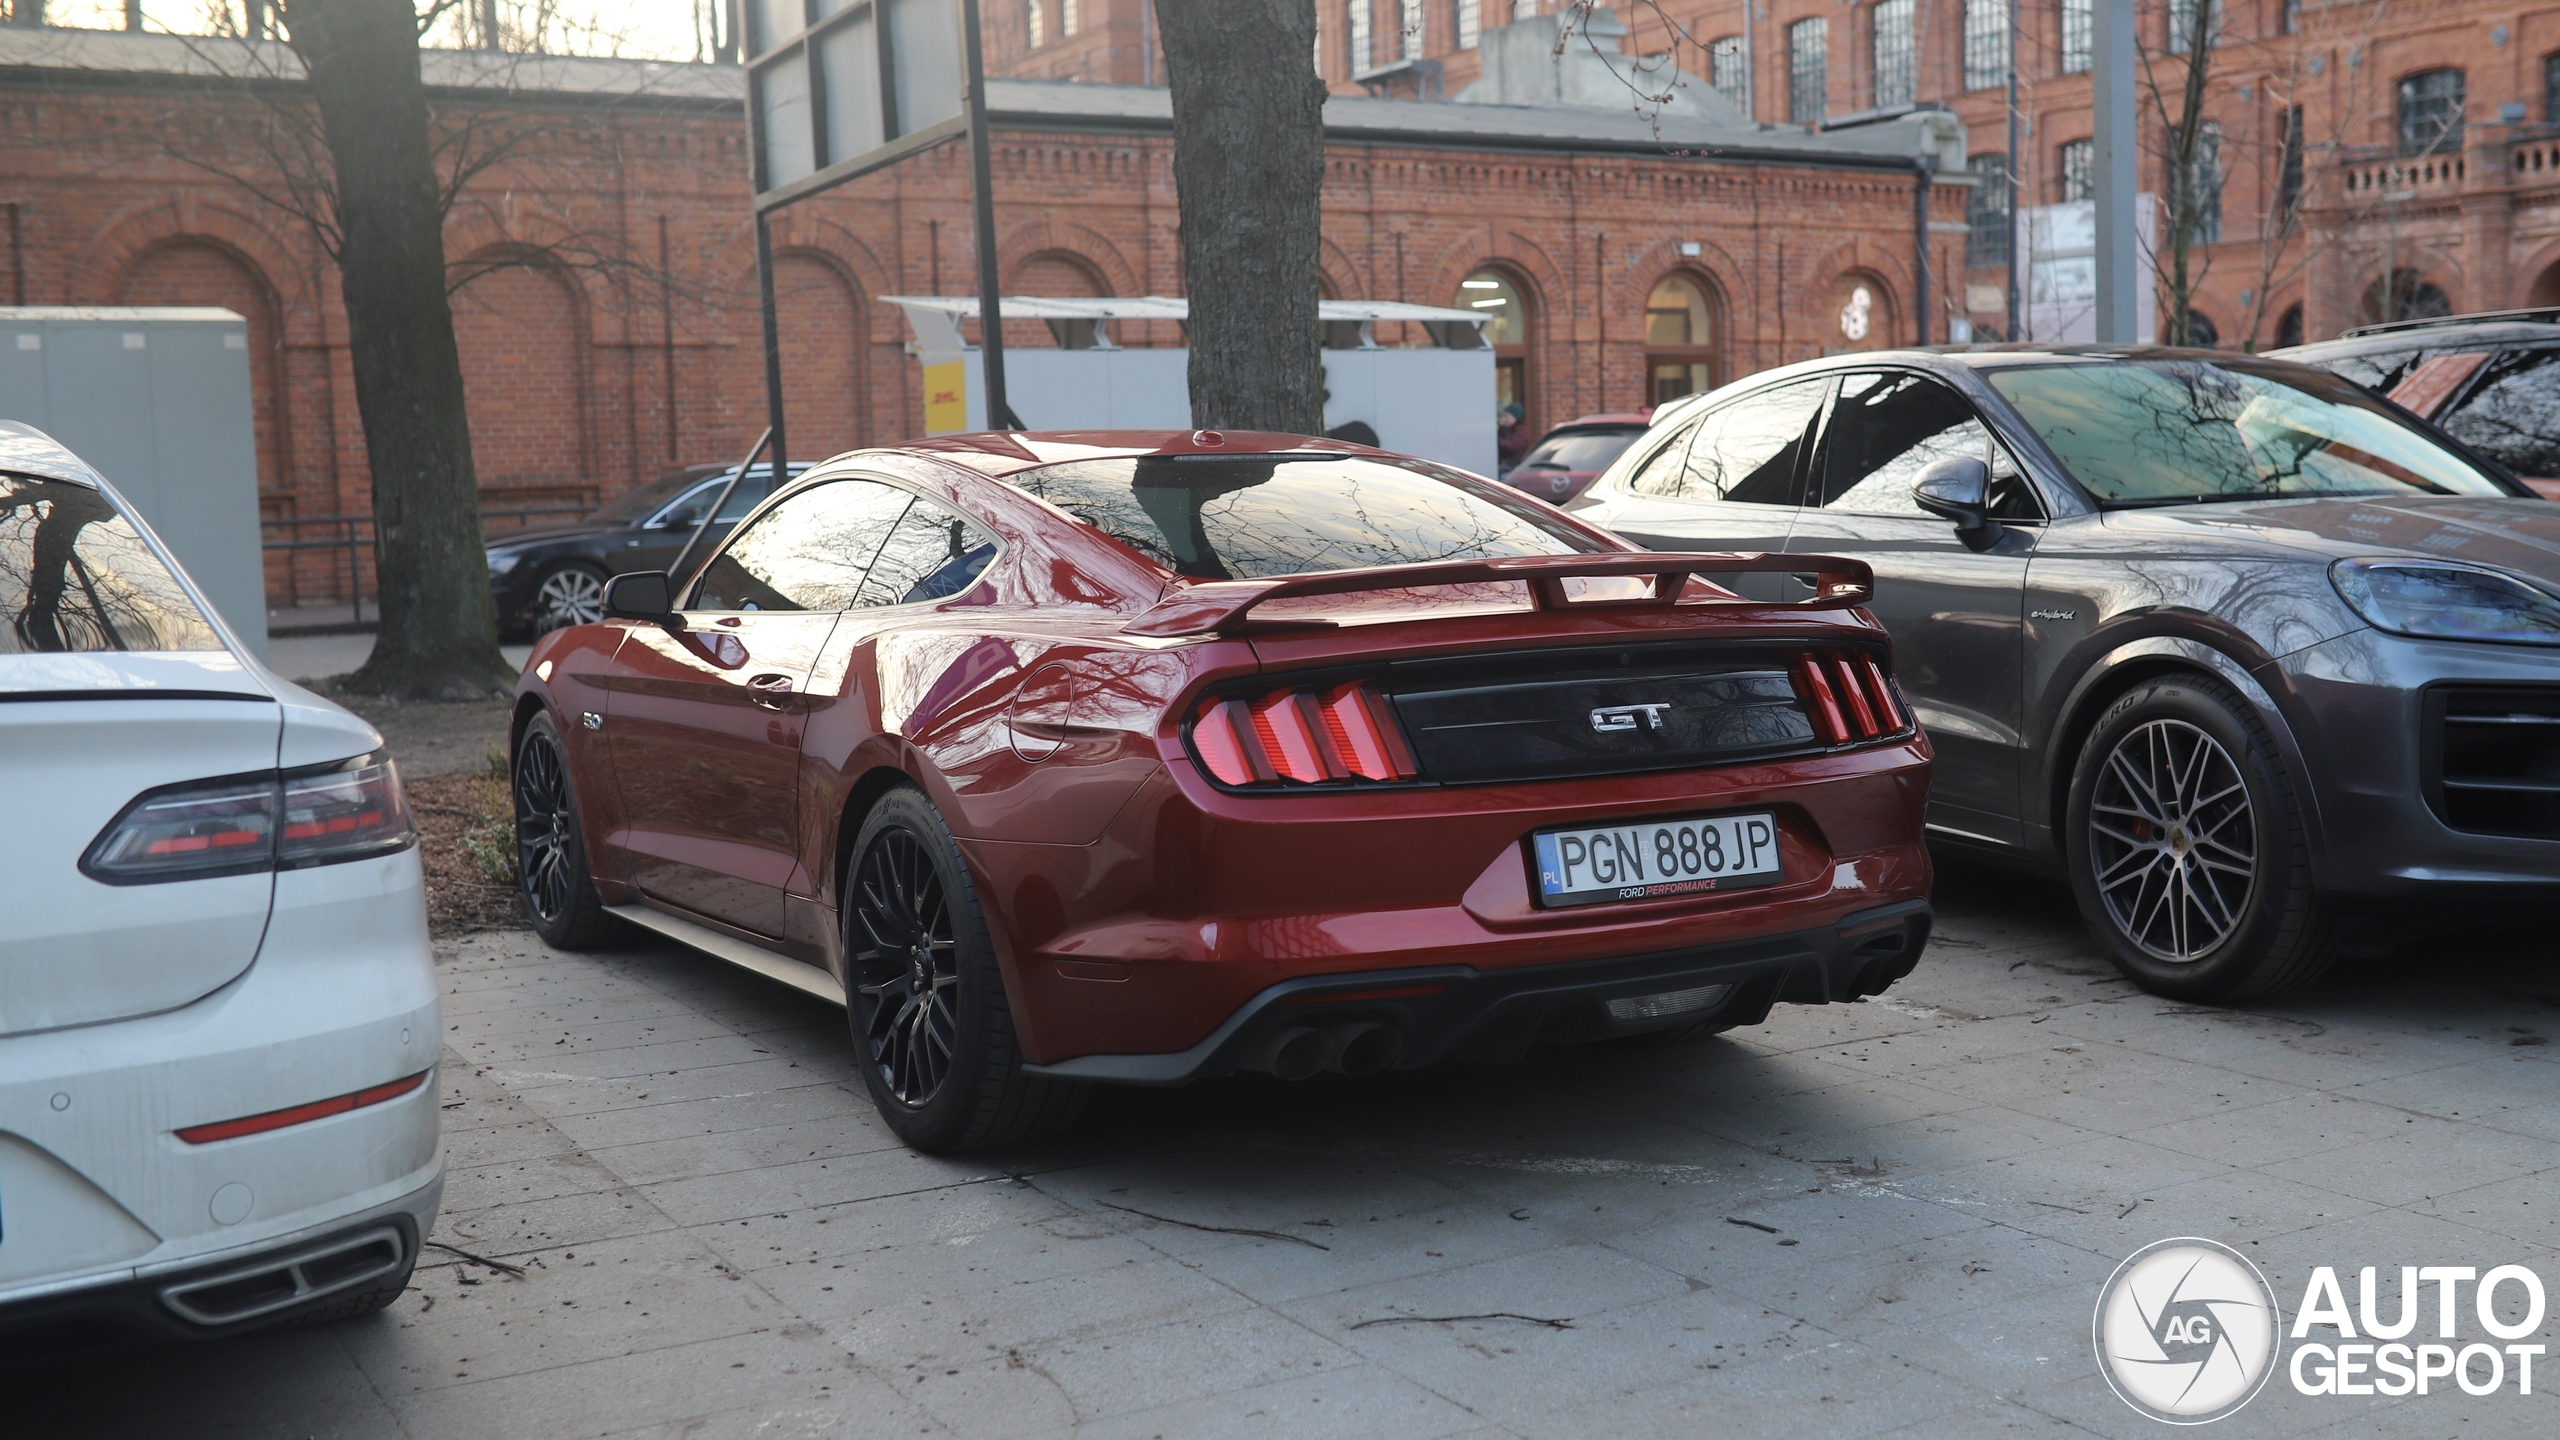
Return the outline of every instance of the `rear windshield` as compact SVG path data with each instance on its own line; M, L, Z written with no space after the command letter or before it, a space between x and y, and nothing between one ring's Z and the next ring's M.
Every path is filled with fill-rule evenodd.
M210 651L224 648L206 617L138 533L99 491L71 483L0 474L0 611L7 619L0 631L0 653L66 653L122 651Z
M2171 360L2001 368L1987 378L2054 451L2076 480L2105 506L2132 506L2287 498L2424 494L2503 495L2511 493L2475 466L2338 377L2305 367L2234 359L2226 361Z
M1596 471L1604 469L1645 432L1642 428L1554 433L1545 438L1522 459L1521 468L1554 469L1572 471Z
M1017 475L1011 481L1180 575L1206 579L1245 579L1423 562L1606 551L1609 547L1513 491L1420 461L1266 456L1205 459L1150 457L1071 462Z

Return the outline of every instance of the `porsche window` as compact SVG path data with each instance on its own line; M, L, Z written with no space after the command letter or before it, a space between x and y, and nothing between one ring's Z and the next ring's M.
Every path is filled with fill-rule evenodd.
M1796 475L1829 381L1814 379L1780 385L1721 407L1705 416L1678 469L1665 466L1659 458L1630 484L1636 491L1679 499L1791 505L1799 503Z
M1149 457L1070 462L1017 475L1011 482L1177 573L1206 580L1252 578L1437 561L1606 551L1609 547L1515 491L1421 462L1285 456Z
M2170 360L2027 366L1992 370L1988 378L2093 496L2108 507L2288 498L2422 494L2506 495L2504 486L2338 377L2289 365L2237 360Z
M856 605L867 570L912 499L907 491L875 482L851 479L820 483L789 496L758 517L706 567L692 608L705 610L845 610Z
M1819 505L1838 512L1925 517L1911 495L1911 483L1928 464L1943 458L1970 457L1984 460L1992 468L1994 516L2005 521L2032 522L2043 518L2031 491L2004 449L1995 443L1969 402L1941 383L1908 373L1854 373L1843 377L1826 433Z
M170 570L101 492L83 485L0 474L0 642L0 654L135 651L210 651L224 648L215 630Z

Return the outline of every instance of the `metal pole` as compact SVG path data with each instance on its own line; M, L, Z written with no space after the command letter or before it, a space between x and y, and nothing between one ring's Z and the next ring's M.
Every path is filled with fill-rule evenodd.
M669 464L676 462L679 447L677 408L676 359L671 290L672 280L668 216L658 215L664 394L666 455Z
M2006 232L2006 341L2021 341L2023 321L2020 247L2017 242L2018 160L2021 122L2016 61L2017 11L2015 0L2011 0L2008 26L2009 62L2006 78L2007 126L2003 181L2004 191L2003 215Z
M775 438L777 432L769 427L731 473L715 501L705 509L696 526L668 569L670 596L675 597L683 584L685 563L758 457Z
M778 479L787 475L782 369L779 349L778 320L770 230L766 215L759 213L754 221L767 398L771 473Z
M2108 344L2136 343L2139 239L2135 232L2137 181L2134 0L2093 0L2093 123L2092 190L2095 203L2096 341Z
M984 71L977 0L959 0L965 63L972 192L979 279L982 366L986 419L990 429L1023 429L1009 406L1004 375L999 259L997 254Z
M350 516L346 522L346 536L350 570L349 593L351 612L351 623L361 623L361 582L360 555L357 538L358 519Z
M1916 329L1915 344L1925 346L1929 344L1929 309L1932 303L1930 270L1928 253L1930 194L1934 163L1929 157L1914 160L1915 177L1914 216L1916 295L1913 308Z

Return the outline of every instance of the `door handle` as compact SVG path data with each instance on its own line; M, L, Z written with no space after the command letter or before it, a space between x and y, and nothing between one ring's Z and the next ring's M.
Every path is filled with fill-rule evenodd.
M767 673L750 677L746 683L756 704L770 708L781 708L794 689L791 676L777 673Z

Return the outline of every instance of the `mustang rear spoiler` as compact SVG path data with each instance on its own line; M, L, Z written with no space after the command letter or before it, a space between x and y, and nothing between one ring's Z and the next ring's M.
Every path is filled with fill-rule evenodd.
M1176 589L1122 628L1125 634L1165 638L1234 633L1244 628L1252 608L1274 599L1491 582L1526 582L1537 610L1675 605L1688 577L1771 572L1816 575L1814 594L1803 600L1782 603L1789 609L1840 610L1865 604L1874 596L1871 566L1854 558L1804 554L1624 552L1592 555L1545 555L1385 566L1271 579L1200 582ZM1632 600L1570 602L1563 583L1568 578L1651 576L1652 595ZM1281 623L1322 625L1330 622L1311 620Z

